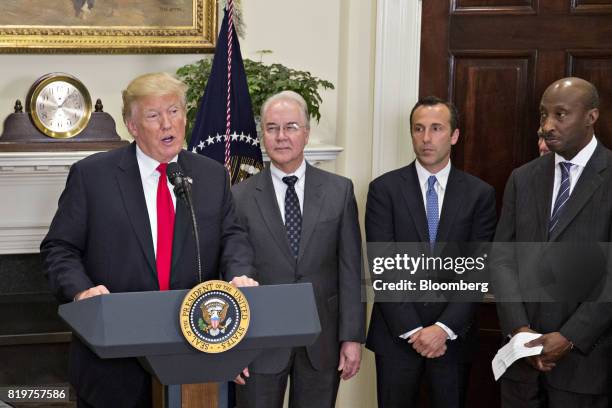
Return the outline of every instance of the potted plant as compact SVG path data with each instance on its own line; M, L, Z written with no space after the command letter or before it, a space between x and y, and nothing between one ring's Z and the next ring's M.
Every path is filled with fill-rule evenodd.
M330 82L313 76L308 72L289 68L279 63L267 65L260 61L255 61L248 59L243 59L244 66L255 119L258 124L260 110L263 103L268 97L284 90L292 90L302 95L306 102L311 116L318 122L321 116L319 109L322 99L319 93L319 88L328 89L334 89L334 85ZM187 130L186 135L189 140L198 109L198 103L205 89L210 73L212 65L212 58L205 58L192 64L185 65L177 70L178 77L188 85L187 98ZM262 54L270 53L272 51L265 50L258 53Z

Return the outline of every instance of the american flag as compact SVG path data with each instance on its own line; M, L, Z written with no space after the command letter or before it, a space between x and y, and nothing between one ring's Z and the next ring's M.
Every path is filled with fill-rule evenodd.
M188 149L214 159L224 164L230 173L232 185L259 172L263 167L262 153L257 135L241 52L233 21L234 8L233 1L229 0L226 7L209 78L204 94L201 99Z

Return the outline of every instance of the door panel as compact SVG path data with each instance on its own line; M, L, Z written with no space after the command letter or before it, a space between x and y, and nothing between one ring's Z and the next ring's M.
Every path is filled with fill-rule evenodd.
M480 178L487 178L491 184L503 185L508 173L520 163L522 159L531 149L536 139L522 137L530 132L530 118L527 104L522 102L528 101L533 93L533 75L535 59L535 52L493 52L479 51L475 52L454 53L451 59L451 99L456 100L458 109L463 115L461 121L461 132L458 144L454 147L455 165ZM497 201L501 202L502 190L498 190Z
M612 94L612 50L605 52L573 51L568 51L568 75L581 77L589 80L597 85L600 98L600 115L595 127L595 133L600 140L610 148L612 145L612 98L610 97Z
M454 14L475 12L482 13L519 13L517 14L535 12L537 5L537 0L454 0L451 6L451 9Z
M612 0L572 0L572 11L578 13L612 13Z

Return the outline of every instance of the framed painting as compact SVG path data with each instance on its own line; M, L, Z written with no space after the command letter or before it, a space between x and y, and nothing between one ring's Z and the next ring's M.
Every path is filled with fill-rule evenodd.
M1 0L2 8L0 15L0 53L188 53L214 51L217 35L217 0L9 0Z

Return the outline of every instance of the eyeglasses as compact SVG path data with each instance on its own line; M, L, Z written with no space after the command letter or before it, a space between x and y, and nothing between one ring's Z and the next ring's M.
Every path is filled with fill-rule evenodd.
M288 136L292 136L298 133L301 128L306 128L306 126L301 126L296 123L289 123L281 127L284 133L284 134ZM265 133L273 136L277 136L280 132L281 126L277 125L267 125L265 128Z

